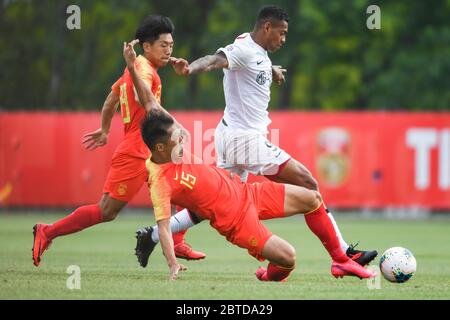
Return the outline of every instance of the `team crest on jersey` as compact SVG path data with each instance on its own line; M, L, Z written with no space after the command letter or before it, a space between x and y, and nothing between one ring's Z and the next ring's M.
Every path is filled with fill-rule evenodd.
M260 85L264 85L269 79L269 78L266 72L265 71L261 71L260 73L259 71L258 77L257 75L256 82Z
M122 183L120 185L119 183L118 190L118 194L122 196L126 194L127 190L127 185Z
M317 145L317 158L316 162L317 170L320 182L325 184L329 187L337 187L343 184L346 180L349 174L350 166L350 134L345 130L341 128L328 128L323 130L318 134Z
M253 236L251 237L250 237L248 241L249 243L252 247L256 247L258 244L258 240Z

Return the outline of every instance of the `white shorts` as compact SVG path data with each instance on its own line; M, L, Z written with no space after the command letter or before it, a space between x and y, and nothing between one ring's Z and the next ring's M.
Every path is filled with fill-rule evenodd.
M256 133L249 133L240 129L232 129L225 125L221 120L215 130L215 145L217 156L217 166L228 170L240 176L242 181L246 181L248 177L249 172L256 175L277 175L279 172L279 167L292 157L282 149L274 145L267 139L265 135Z

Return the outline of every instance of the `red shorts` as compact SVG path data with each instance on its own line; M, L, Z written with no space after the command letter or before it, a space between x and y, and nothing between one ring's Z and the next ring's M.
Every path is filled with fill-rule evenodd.
M260 255L265 244L272 234L260 220L285 217L284 208L284 204L285 188L284 184L280 184L272 182L259 183L249 184L245 186L245 191L247 200L237 224L234 228L225 234L226 238L231 242L239 247L247 249L250 255L261 261L266 260Z
M103 188L103 193L109 193L110 197L119 201L130 202L139 191L144 184L148 181L148 174L146 169L145 160L140 158L128 156L128 155L120 153L115 153L113 156L111 166Z

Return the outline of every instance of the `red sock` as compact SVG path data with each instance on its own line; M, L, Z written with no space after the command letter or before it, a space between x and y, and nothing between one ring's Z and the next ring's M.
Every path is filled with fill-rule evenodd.
M330 219L327 214L324 204L322 203L320 207L314 211L305 215L305 219L308 226L313 233L319 238L333 260L337 262L344 262L349 259L341 247L333 225Z
M184 238L186 231L187 233L187 228L186 230L181 231L177 233L173 233L172 235L174 243L174 245L176 245L184 242ZM176 212L178 212L185 209L179 206L175 206L176 210Z
M50 240L55 238L59 236L70 234L80 231L86 228L102 222L102 217L101 210L98 204L91 205L83 206L78 208L73 212L69 215L62 219L48 226L44 229L46 236L50 238Z
M186 230L181 231L177 233L173 233L172 235L174 243L174 245L176 245L183 242L184 240L185 233L187 232L187 228Z
M269 263L267 268L267 272L263 275L263 278L265 278L269 281L281 281L287 278L294 268L294 267L290 268L286 268Z

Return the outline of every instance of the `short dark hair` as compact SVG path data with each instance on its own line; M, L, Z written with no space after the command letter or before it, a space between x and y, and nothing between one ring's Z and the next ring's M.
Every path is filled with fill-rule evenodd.
M175 28L173 24L169 18L161 15L149 15L144 18L138 29L136 31L135 35L135 39L139 39L140 46L142 46L144 42L152 43L158 39L161 34L168 33L172 34L174 32Z
M286 11L278 6L270 5L262 7L257 17L255 27L258 28L262 26L265 23L269 21L273 23L274 22L279 22L284 21L289 22L289 17Z
M159 110L152 109L145 117L141 124L141 132L142 138L145 143L150 150L154 150L154 148L157 143L166 143L170 137L168 130L174 123L174 119L169 115Z

